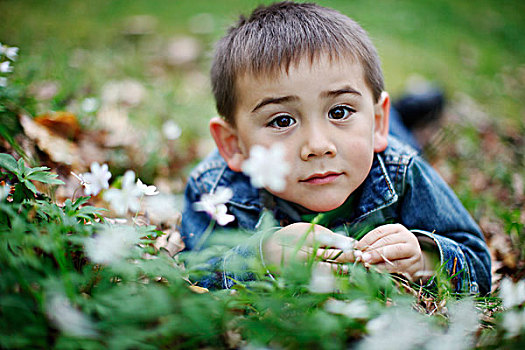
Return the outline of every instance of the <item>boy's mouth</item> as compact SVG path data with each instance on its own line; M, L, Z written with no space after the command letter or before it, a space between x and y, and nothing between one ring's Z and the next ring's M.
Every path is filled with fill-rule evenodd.
M327 172L325 173L317 173L310 176L304 179L299 181L304 183L311 184L319 185L331 183L341 176L343 174L341 173L331 172Z

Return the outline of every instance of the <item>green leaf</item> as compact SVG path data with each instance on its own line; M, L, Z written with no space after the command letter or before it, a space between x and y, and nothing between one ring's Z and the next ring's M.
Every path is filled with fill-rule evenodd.
M26 176L26 180L27 179L38 181L43 183L52 184L64 184L64 182L55 178L59 175L41 171L37 171L30 174Z
M8 154L2 153L0 155L0 167L5 169L15 174L17 174L17 163L15 159L15 158Z
M87 203L88 201L91 197L90 196L82 197L84 196L80 197L73 203L73 208L77 209L78 208L83 204Z
M27 168L25 166L24 162L22 158L20 158L17 163L18 170L18 174L24 176L27 170Z
M22 182L25 187L30 190L35 194L38 194L38 192L35 186L31 181L27 180L23 180Z
M13 199L15 203L20 203L25 199L30 199L34 198L33 193L24 185L26 184L18 183L15 186L15 191L13 195Z
M88 220L95 218L98 211L106 211L108 210L104 208L100 208L92 206L85 206L87 207L80 208L75 215L75 217L82 218Z
M41 166L43 167L28 168L26 174L26 175L30 175L36 172L41 172L46 171L51 169L45 166Z

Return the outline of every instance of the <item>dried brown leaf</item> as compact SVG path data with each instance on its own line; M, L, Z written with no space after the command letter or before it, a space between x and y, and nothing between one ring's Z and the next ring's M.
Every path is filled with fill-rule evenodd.
M80 132L80 127L76 117L73 113L62 111L57 112L51 112L34 117L34 122L45 127L54 132L58 135L67 138L77 138Z
M202 294L207 293L210 291L206 288L193 285L189 285L188 288L192 291L198 294Z
M77 145L70 141L59 136L52 132L46 127L35 122L29 117L25 115L20 115L19 119L26 135L35 142L42 151L46 153L53 162L66 165L75 168L85 168L86 165L82 156L81 158Z
M185 248L184 242L183 242L179 231L175 229L171 229L166 231L164 230L165 234L157 238L154 245L156 249L163 249L172 257Z

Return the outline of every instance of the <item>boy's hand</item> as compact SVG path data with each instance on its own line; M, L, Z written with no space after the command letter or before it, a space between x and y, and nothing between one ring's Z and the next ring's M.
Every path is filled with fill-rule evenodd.
M269 266L278 267L282 264L286 264L294 254L296 259L302 260L306 261L315 251L318 257L326 261L321 263L331 267L336 271L341 263L353 262L355 258L352 251L344 251L338 247L345 243L353 245L353 239L333 232L325 227L308 223L301 222L289 225L279 230L265 240L262 248L264 261ZM330 260L335 258L337 260Z
M363 252L361 259L365 264L372 264L381 270L385 270L392 273L399 273L403 275L407 275L411 280L415 280L419 275L425 271L425 264L426 258L423 254L418 240L415 235L401 224L389 224L378 227L369 232L356 244L355 248Z

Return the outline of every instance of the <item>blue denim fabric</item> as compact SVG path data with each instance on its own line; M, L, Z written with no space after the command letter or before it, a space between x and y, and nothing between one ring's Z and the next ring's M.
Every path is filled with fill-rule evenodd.
M401 223L417 236L425 236L434 241L438 248L441 262L450 276L455 276L453 280L457 291L486 294L491 289L491 263L489 252L480 229L449 187L432 168L419 156L415 150L394 137L389 137L389 145L385 151L375 155L370 173L357 191L358 195L355 210L332 224L331 230L343 224L352 231L376 227L388 223ZM233 191L234 195L227 205L230 213L237 219L226 227L255 230L264 208L269 208L282 225L300 221L300 215L294 211L293 206L263 190L259 190L251 186L249 178L243 174L230 170L218 152L214 151L195 168L189 178L185 194L185 206L182 219L181 233L187 250L193 249L209 225L210 219L206 213L193 211L192 203L199 200L202 194L212 192L219 186L230 187ZM205 287L229 288L233 283L225 277L232 273L226 267L227 257L215 259L217 270L199 282ZM265 199L269 196L274 198L273 204ZM243 280L242 276L232 275L237 280ZM250 254L240 249L241 254Z

